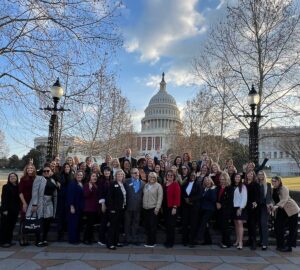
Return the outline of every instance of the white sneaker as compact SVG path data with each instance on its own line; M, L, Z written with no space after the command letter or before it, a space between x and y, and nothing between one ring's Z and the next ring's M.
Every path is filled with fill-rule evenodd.
M99 241L97 243L101 246L105 246L105 243L103 243Z
M149 248L153 248L157 245L153 244L155 245L151 245L145 244L144 247Z

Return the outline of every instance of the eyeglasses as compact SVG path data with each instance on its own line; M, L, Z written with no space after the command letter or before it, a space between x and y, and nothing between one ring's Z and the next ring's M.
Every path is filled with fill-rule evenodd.
M43 170L44 173L49 173L51 171L49 170Z
M271 182L277 182L277 180L271 180Z
M167 174L167 176L173 176L173 174Z
M138 174L138 172L134 172L131 174Z

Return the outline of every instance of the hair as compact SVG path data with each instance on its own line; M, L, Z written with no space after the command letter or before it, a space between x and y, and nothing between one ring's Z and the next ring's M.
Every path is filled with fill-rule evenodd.
M231 180L228 174L229 173L222 171L224 172L221 172L220 178L223 177L226 182L226 186L230 186L231 184Z
M130 166L129 167L131 170L131 163L128 159L124 159L123 166L124 167L125 162L129 163Z
M211 170L212 172L212 167L215 166L217 167L217 171L220 172L221 172L221 170L219 164L215 162L214 161L211 165Z
M92 171L89 175L88 183L89 181L90 183L92 176L92 175L96 175L96 179L97 177L97 173L93 172Z
M258 174L262 173L264 177L263 178L264 183L268 182L267 181L267 177L266 174L263 170L259 170L261 171L258 171L257 176L257 180L260 181L258 178Z
M234 177L234 185L235 183L235 178L238 176L240 176L240 181L238 185L239 190L240 194L242 191L243 183L242 179L242 175L240 173L236 173Z
M103 168L103 172L106 171L110 171L111 173L112 169L108 166L106 166Z
M134 173L135 171L139 171L138 168L131 168L130 173Z
M71 167L69 164L70 163L65 162L67 163L64 163L61 169L61 172L64 173L65 171L65 167L68 166L70 167L70 172L72 168Z
M197 178L197 174L193 172L190 174L190 179L193 175L196 179Z
M199 172L201 168L200 167L197 161L195 160L194 160L191 162L192 164L191 168L192 167L191 171L193 171L193 163L197 164L196 165L196 172Z
M35 177L36 175L36 169L34 165L32 164L27 164L24 168L23 173L23 177L28 176L28 175L27 171L28 167L33 167L33 172L32 176Z
M66 160L71 159L72 161L72 165L74 165L74 161L73 157L69 156L66 158Z
M174 160L173 165L176 165L177 167L176 161L179 157L181 160L180 167L182 163L182 159L181 156L176 156Z
M100 168L100 167L97 163L93 163L92 167L92 171L95 166L97 168L97 172L100 173L101 173Z
M253 173L253 180L251 181L256 182L256 175L254 171L248 171L245 176L245 183L248 184L248 175L249 173Z
M85 172L81 170L77 170L75 174L75 180L80 172L81 173L82 173L84 178L85 174Z
M92 158L93 157L89 156L85 158L85 162L87 162L90 158L92 161Z
M19 180L18 175L14 172L12 172L8 174L8 176L7 183L11 183L10 182L9 180L11 175L15 175L17 179L17 186L19 182Z
M211 187L215 186L215 185L211 177L210 176L206 176L205 178L204 176L203 183L203 187L205 184L205 180L208 179L211 185Z
M137 163L138 167L142 166L140 165L142 164L147 160L144 158L140 158Z
M273 179L280 182L279 185L278 189L279 188L281 188L283 186L281 177L279 176L275 176L271 178Z
M200 155L207 154L207 151L204 151L200 153L202 154Z
M148 176L148 180L149 179L152 177L154 177L156 180L157 182L157 174L154 172L150 172Z
M119 158L113 158L110 163L110 167L113 168L113 163L116 162L117 162L118 166L118 169L120 169L120 163L118 159Z
M121 180L124 180L125 176L125 174L123 170L121 169L117 169L115 172L114 176L114 180L117 181L117 175L118 173L122 173L123 175L123 179Z
M187 161L190 162L191 160L191 156L188 152L184 152L186 153L183 153L182 160L182 162L184 158L183 158L186 154L187 158Z
M182 168L183 167L187 168L187 175L191 174L190 173L190 167L187 165L182 165L180 169L181 169L181 176L183 171Z
M176 174L170 169L169 171L168 169L165 175L166 178L167 176L167 175L171 173L173 176L173 181L176 181Z
M80 169L80 168L84 163L86 166L86 162L80 162L78 165L78 169Z

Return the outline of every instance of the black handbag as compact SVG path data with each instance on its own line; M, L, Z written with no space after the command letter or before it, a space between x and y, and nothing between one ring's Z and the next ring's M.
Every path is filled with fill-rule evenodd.
M42 229L42 219L39 219L37 216L37 214L34 218L32 213L30 217L26 217L24 221L23 220L22 229L23 234L27 234L40 233Z

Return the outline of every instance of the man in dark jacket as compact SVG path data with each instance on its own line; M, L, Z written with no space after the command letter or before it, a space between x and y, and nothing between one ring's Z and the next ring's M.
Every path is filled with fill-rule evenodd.
M125 184L126 192L126 201L125 222L125 242L129 243L130 242L134 244L139 245L138 229L140 220L140 215L142 204L142 199L144 186L144 182L139 179L139 171L136 167L131 170L131 178L126 180Z
M131 168L137 168L137 159L133 158L131 155L131 150L130 148L126 148L125 151L125 156L120 158L119 159L120 165L123 170L124 170L124 161L127 160L130 162L131 166Z

